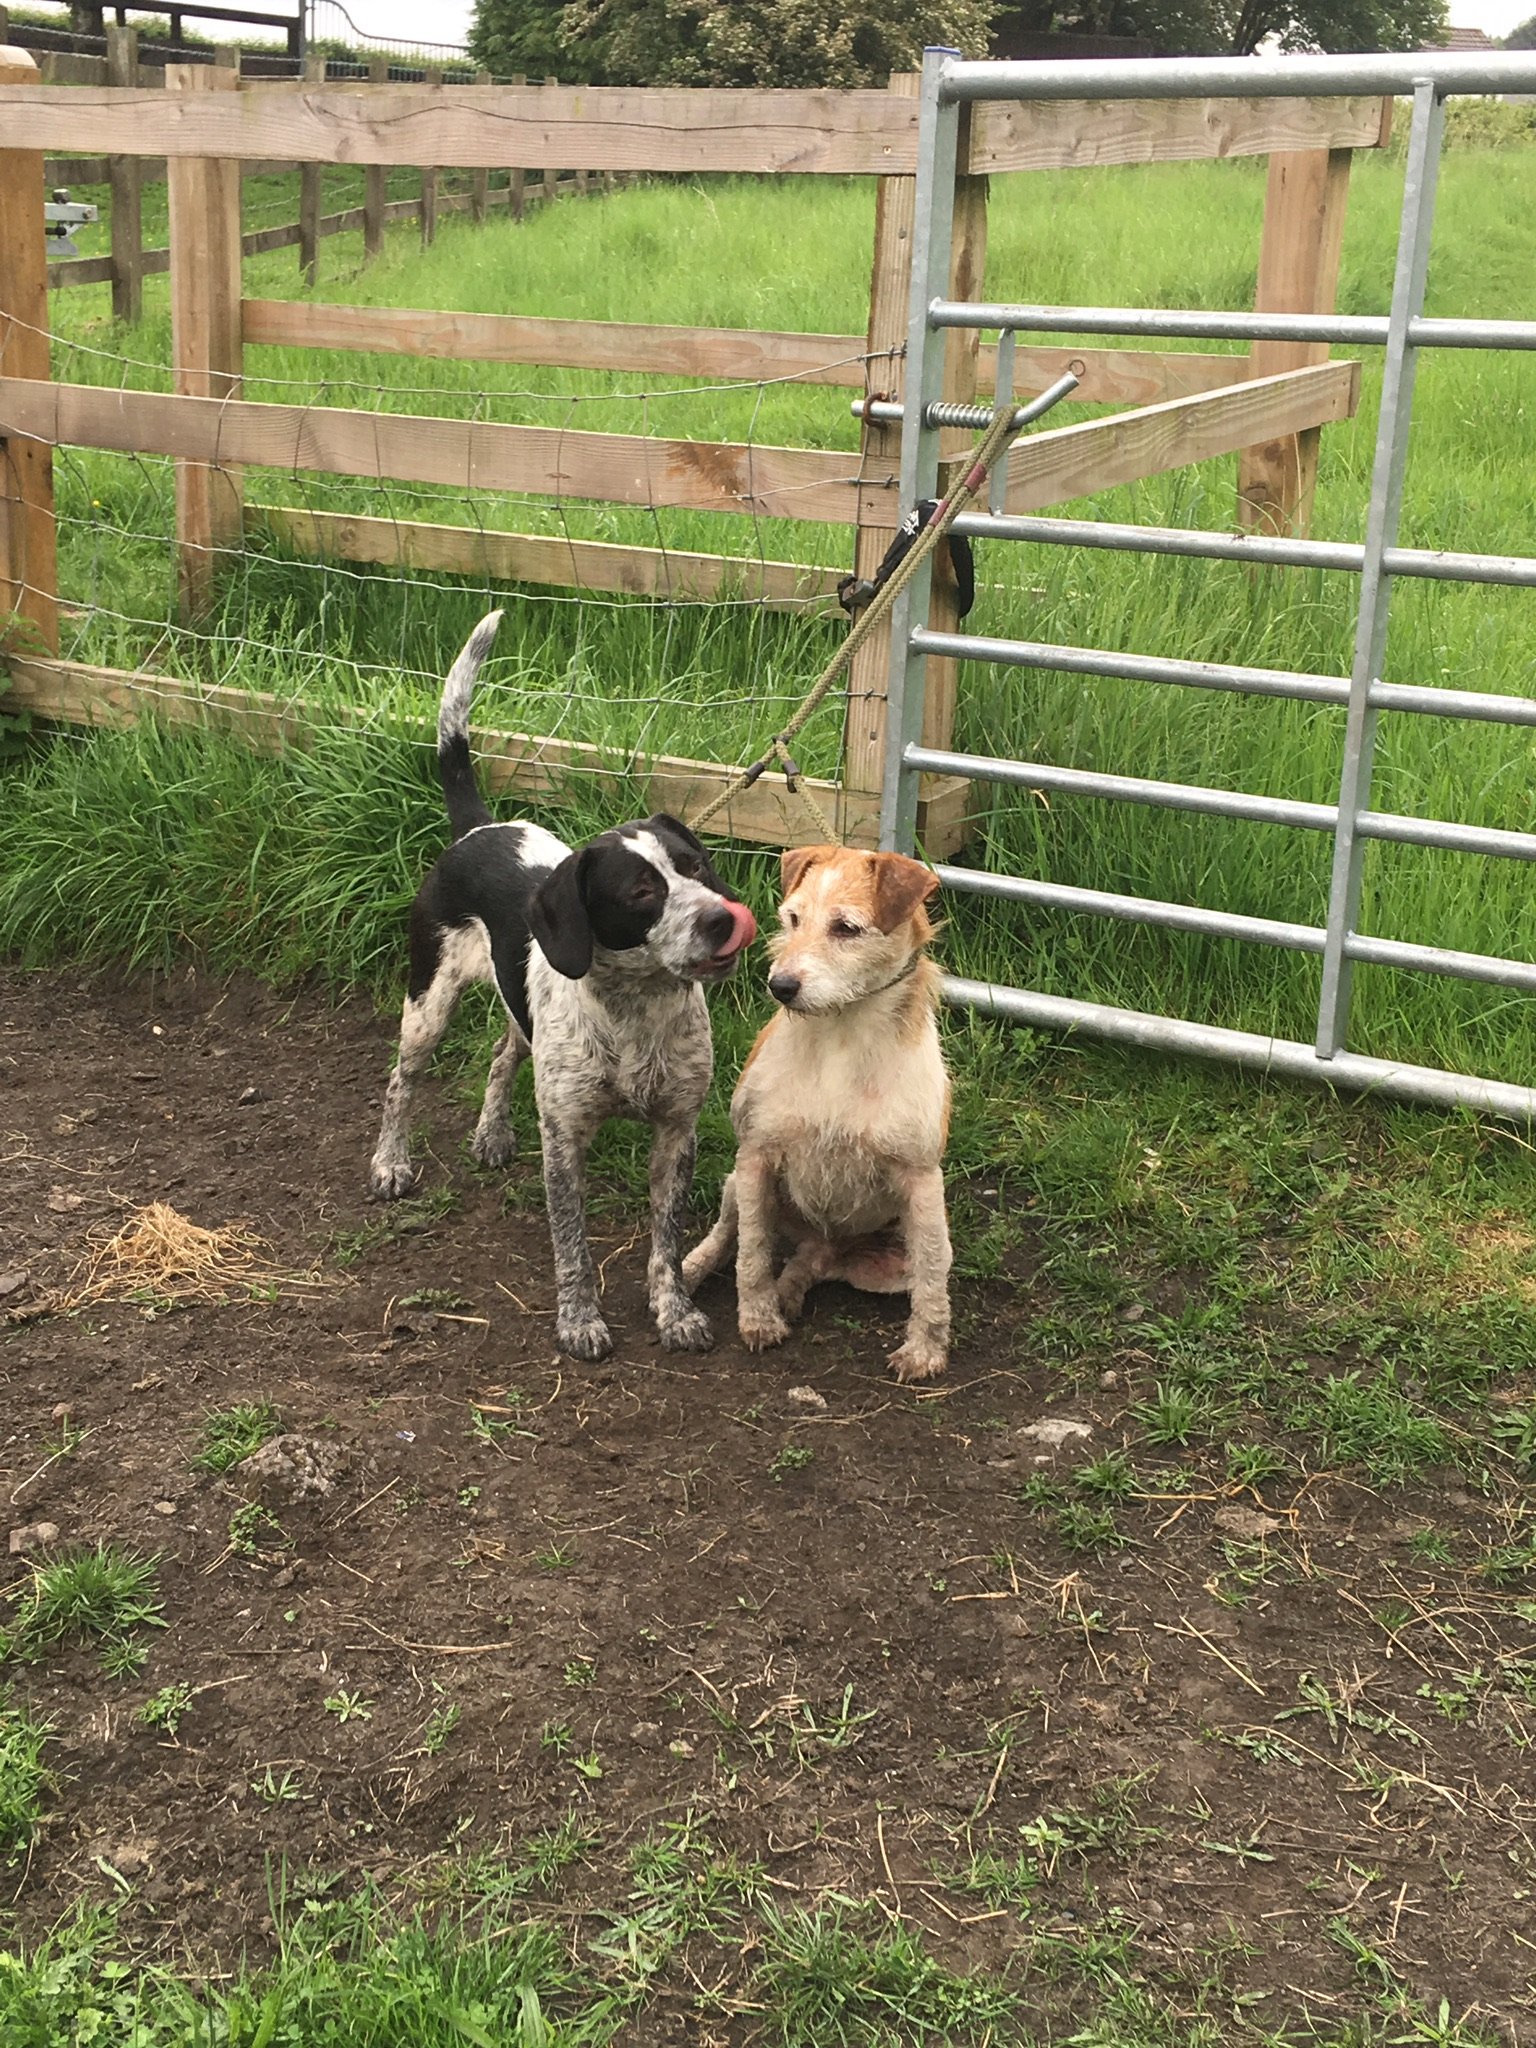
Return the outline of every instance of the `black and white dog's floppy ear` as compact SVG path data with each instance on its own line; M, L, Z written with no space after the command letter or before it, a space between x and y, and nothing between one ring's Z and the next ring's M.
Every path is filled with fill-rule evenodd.
M531 900L527 918L533 936L553 968L568 979L582 979L592 966L594 938L581 887L588 849L569 855L542 883Z

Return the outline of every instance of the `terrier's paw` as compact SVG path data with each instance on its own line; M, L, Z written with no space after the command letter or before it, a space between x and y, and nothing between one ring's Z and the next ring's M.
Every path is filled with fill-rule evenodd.
M372 1160L369 1171L369 1190L374 1199L387 1201L401 1198L410 1193L417 1179L417 1172L406 1156L378 1153Z
M477 1128L469 1144L472 1157L482 1166L493 1169L505 1168L512 1163L516 1153L515 1134L504 1123L487 1129Z
M946 1346L931 1339L910 1337L890 1358L889 1366L899 1382L908 1383L930 1379L944 1373L949 1355Z
M610 1355L614 1346L608 1327L600 1315L575 1313L568 1315L562 1312L557 1318L556 1339L557 1349L566 1356L586 1362L596 1362Z
M762 1311L743 1311L739 1317L739 1332L742 1343L750 1350L756 1351L774 1347L784 1342L790 1333L790 1324L771 1301Z
M708 1317L699 1310L688 1305L665 1319L657 1319L662 1346L669 1351L706 1351L712 1347L714 1340L712 1328Z

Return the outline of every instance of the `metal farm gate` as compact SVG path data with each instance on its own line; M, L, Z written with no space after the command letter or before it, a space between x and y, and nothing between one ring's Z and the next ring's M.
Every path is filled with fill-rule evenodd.
M1335 848L1326 926L1316 927L943 865L937 871L949 890L1313 953L1322 961L1318 1030L1313 1045L949 977L947 999L1051 1031L1071 1030L1444 1105L1460 1104L1520 1119L1536 1118L1536 1088L1356 1055L1347 1050L1352 968L1360 961L1536 991L1536 964L1369 936L1358 929L1364 851L1369 840L1536 861L1536 835L1372 810L1371 789L1376 720L1380 712L1536 727L1536 699L1381 682L1393 578L1416 577L1536 588L1536 559L1400 548L1397 542L1417 354L1422 348L1536 349L1536 322L1423 318L1422 307L1448 95L1536 92L1536 53L1040 63L972 62L931 50L924 63L901 473L902 508L937 495L945 330L995 329L1001 336L996 406L1010 405L1013 337L1018 333L1268 340L1384 347L1384 383L1363 545L1003 515L995 492L991 512L961 515L954 530L974 537L1352 571L1361 579L1352 671L1346 679L930 630L926 566L894 611L880 843L905 852L913 848L919 775L934 773L1331 833ZM1391 310L1383 317L1188 312L970 302L948 299L960 110L975 101L1316 97L1411 93L1413 107ZM919 744L928 655L1346 707L1337 804L1321 804L947 751Z

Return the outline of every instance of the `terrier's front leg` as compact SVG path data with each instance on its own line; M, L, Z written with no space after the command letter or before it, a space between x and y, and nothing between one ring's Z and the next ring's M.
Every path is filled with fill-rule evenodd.
M789 1324L780 1307L773 1268L777 1223L776 1162L765 1154L744 1149L738 1155L735 1175L738 1206L738 1254L737 1261L738 1323L741 1340L749 1349L760 1350L782 1343L789 1334Z
M684 1123L659 1125L654 1128L650 1160L651 1248L648 1267L649 1300L665 1349L703 1351L713 1344L713 1333L707 1317L691 1303L683 1278L681 1263L681 1237L694 1170L696 1143L692 1119Z
M910 1272L911 1311L904 1344L893 1354L889 1365L902 1382L931 1378L943 1372L947 1364L950 1327L948 1276L952 1261L942 1169L937 1166L904 1175L902 1190L904 1228Z

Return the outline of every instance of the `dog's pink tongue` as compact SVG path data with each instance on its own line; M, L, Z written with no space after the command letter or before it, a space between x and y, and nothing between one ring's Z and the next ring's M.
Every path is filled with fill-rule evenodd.
M732 958L753 942L757 935L757 925L752 912L744 903L726 900L725 906L731 915L733 924L731 937L715 956L720 959Z

